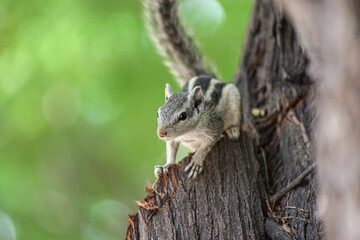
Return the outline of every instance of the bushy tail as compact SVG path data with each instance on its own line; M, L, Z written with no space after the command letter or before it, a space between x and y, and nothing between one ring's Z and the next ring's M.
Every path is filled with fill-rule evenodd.
M165 59L165 64L167 65L181 87L188 81L195 76L204 75L215 77L213 71L209 68L207 68L200 53L195 48L190 37L185 32L180 22L178 11L178 0L143 0L145 8L146 25L152 39L158 51Z

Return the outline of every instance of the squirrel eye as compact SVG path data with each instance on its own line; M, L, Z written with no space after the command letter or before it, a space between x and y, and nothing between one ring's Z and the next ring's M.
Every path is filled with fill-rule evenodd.
M179 117L179 120L185 120L187 116L186 113L187 112L182 112Z

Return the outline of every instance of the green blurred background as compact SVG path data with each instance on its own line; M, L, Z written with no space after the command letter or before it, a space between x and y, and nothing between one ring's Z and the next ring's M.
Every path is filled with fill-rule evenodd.
M127 214L136 212L137 206L134 201L143 199L146 180L154 181L153 169L154 165L162 164L165 158L165 144L156 137L156 113L159 106L163 104L165 83L169 82L175 91L179 90L172 77L162 63L147 35L143 25L141 2L132 0L31 0L2 0L0 4L0 240L79 239L89 240L104 239L123 239L128 223ZM251 0L183 0L180 6L187 26L191 28L205 55L217 68L224 81L231 80L238 63L252 5ZM182 158L188 152L183 149L179 154Z

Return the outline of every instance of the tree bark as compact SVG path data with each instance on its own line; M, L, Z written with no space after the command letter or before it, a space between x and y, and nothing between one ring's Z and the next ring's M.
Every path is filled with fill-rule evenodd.
M244 127L255 134L259 151L263 156L263 161L267 164L262 164L263 176L268 175L268 194L272 195L282 190L290 182L299 176L315 161L313 145L313 131L311 124L314 117L314 102L315 95L313 81L308 73L308 59L299 43L295 31L282 11L276 7L272 1L255 1L254 11L249 28L243 53L243 58L237 75L234 80L239 86L243 100L244 112ZM316 217L316 193L317 187L315 175L313 171L295 188L275 203L271 202L268 212L268 218L272 218L292 237L299 239L320 239L321 226ZM259 109L267 113L265 117L257 117L251 114L253 109Z
M139 213L130 217L130 224L127 237L132 239L256 239L265 237L263 225L264 217L259 189L264 193L262 183L257 181L258 177L258 166L255 156L253 139L243 131L239 141L231 141L223 138L212 150L205 160L204 171L199 178L192 180L188 179L184 169L189 162L190 157L186 158L180 163L171 167L168 175L161 174L154 186L154 190L147 189L148 195L144 203L140 203Z
M130 217L132 223L129 227L127 237L131 239L257 239L265 236L263 225L264 217L261 203L260 190L263 190L262 183L257 181L258 177L258 167L255 156L253 139L243 131L239 141L231 141L223 138L212 150L205 160L204 171L199 178L192 180L188 179L184 169L189 162L190 158L186 158L180 163L170 168L169 175L160 175L153 190L146 190L150 193L136 215Z
M279 6L284 8L293 21L302 43L309 55L312 63L312 75L318 79L318 116L316 140L317 144L317 155L319 170L318 176L320 185L319 207L321 216L326 220L326 229L328 239L360 239L360 114L360 38L359 34L360 24L360 2L351 0L338 1L334 0L321 1L281 0Z
M313 130L311 126L314 116L314 84L308 73L308 59L300 45L294 30L287 18L270 0L257 0L255 2L241 61L234 82L241 90L243 115L242 133L239 141L233 142L225 138L218 142L206 159L203 173L195 180L189 180L183 170L190 158L186 158L171 169L168 176L162 175L154 185L155 192L147 188L148 195L143 202L139 202L139 212L129 217L130 223L127 234L127 239L304 239L320 239L321 225L315 216L317 187L315 175L312 171L300 181L276 202L269 202L270 197L285 188L314 163Z

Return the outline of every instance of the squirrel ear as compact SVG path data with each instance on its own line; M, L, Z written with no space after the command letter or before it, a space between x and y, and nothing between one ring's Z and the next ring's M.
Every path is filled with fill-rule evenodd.
M171 86L168 84L166 84L165 93L165 99L166 101L171 97L169 96L173 95L173 92Z
M202 91L200 87L198 86L191 91L188 97L189 100L192 105L197 109L198 113L200 112L204 104L204 96Z

